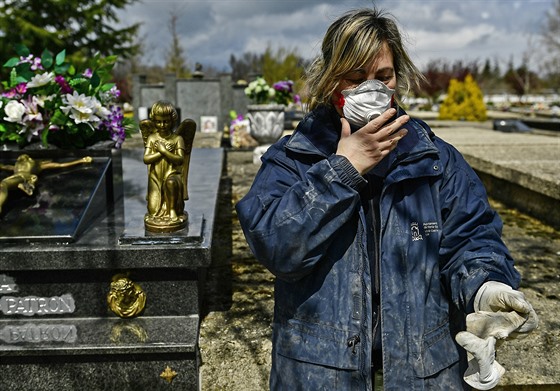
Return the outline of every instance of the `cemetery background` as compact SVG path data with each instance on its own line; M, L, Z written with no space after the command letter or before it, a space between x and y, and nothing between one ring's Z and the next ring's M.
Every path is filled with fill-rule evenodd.
M256 391L268 389L268 375L270 367L271 341L271 326L273 310L273 276L255 260L247 245L235 214L234 205L248 190L259 167L253 163L253 152L248 150L226 149L226 165L222 179L224 184L220 195L216 223L215 251L209 272L205 295L206 300L201 320L200 341L202 390L241 390ZM508 341L498 348L497 359L507 370L497 390L560 390L560 304L560 273L558 266L560 243L560 232L532 218L495 201L494 205L504 221L504 238L512 253L523 279L521 288L535 308L541 320L537 332L522 340ZM194 148L214 148L220 145L220 135L196 133Z
M267 389L268 369L270 365L270 325L272 318L272 276L255 261L247 247L232 207L247 190L258 167L253 165L252 152L228 150L227 154L227 165L223 180L224 184L230 184L222 189L217 224L216 249L207 287L206 313L202 320L200 347L202 355L201 369L203 390L257 390ZM498 352L500 361L508 370L505 380L512 384L521 384L547 382L559 383L557 366L558 358L558 285L559 277L556 265L558 261L558 232L498 205L501 215L506 218L505 236L524 278L523 288L541 316L541 328L527 340L504 345ZM232 99L229 103L223 100L216 101L216 88L231 84L231 79L205 80L206 84L214 86L207 96L199 90L201 80L193 80L190 84L174 85L169 78L158 89L164 90L169 87L169 95L189 96L190 101L176 102L179 106L200 109L209 102L213 102L212 115L219 115L219 130L228 118L228 112L241 98ZM195 141L198 147L217 147L220 141L215 137L198 137ZM194 117L198 120L202 114L196 111L190 113L184 112L182 117ZM9 13L5 13L8 25L12 26L13 21ZM115 48L115 44L105 44L103 48ZM147 98L150 103L161 97L156 92L157 98ZM66 23L67 18L54 18L62 23ZM135 101L134 108L143 106ZM217 103L220 107L218 112L214 109ZM8 30L19 33L18 28ZM32 14L38 14L35 9L31 9ZM237 89L237 93L242 95L242 89ZM241 106L238 112L245 112ZM134 82L135 87L142 83ZM545 389L556 389L552 386Z

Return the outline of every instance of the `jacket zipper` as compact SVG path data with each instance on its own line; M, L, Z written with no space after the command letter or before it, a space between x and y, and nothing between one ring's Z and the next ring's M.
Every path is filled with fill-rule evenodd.
M372 339L373 343L381 341L375 341L378 329L380 327L381 315L380 292L380 240L378 227L378 223L380 220L380 197L379 200L379 210L376 206L374 200L370 200L370 207L372 212L373 244L374 242L373 257L373 290L375 299L379 301L379 306L372 297L372 305L376 310L376 320L372 319L374 322L374 326L372 332Z
M347 339L347 346L350 348L352 348L352 354L354 355L357 353L356 346L359 342L360 344L360 337L359 335L355 335Z
M372 221L373 235L373 239L374 247L373 251L374 261L374 278L373 285L374 291L376 296L379 296L380 290L380 278L379 274L380 270L380 236L378 239L378 229L379 213L372 199L370 202L370 207L372 211L373 223Z

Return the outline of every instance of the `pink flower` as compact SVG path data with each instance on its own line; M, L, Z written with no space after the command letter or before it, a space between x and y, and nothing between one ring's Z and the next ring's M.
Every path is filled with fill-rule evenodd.
M15 98L21 98L27 91L27 83L21 83L16 86L7 92L2 93L2 96L8 98L12 99Z

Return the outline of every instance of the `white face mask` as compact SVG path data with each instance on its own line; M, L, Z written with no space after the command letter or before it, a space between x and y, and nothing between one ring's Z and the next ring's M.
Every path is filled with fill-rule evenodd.
M390 108L392 97L396 91L391 89L379 80L374 79L372 80L367 80L356 87L352 89L342 90L345 102L343 108L344 117L348 120L350 124L360 127L362 127L373 119L377 117Z

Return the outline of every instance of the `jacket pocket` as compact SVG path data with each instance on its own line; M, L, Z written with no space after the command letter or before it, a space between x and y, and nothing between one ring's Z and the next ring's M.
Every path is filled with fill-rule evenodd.
M417 356L413 366L416 376L422 378L430 377L435 374L459 361L459 354L458 349L451 335L449 322L447 322L431 331L426 333L420 346L421 352Z
M350 346L348 342L350 336L349 332L329 326L320 324L313 324L295 319L291 319L284 324L274 324L274 342L277 353L283 356L293 359L309 363L341 369L354 370L358 369L359 358L362 353L360 347Z

